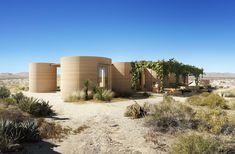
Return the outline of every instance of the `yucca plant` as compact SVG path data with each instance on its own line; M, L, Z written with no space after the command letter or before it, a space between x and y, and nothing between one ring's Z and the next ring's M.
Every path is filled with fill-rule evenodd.
M43 100L36 99L32 97L26 97L20 101L18 106L21 110L30 114L37 117L43 117L51 115L53 113L52 106L49 105L49 102L47 102Z
M40 117L44 117L49 116L53 113L52 106L49 105L49 102L48 102L41 100L42 101L38 101L36 102L31 104L29 113L33 115L33 116Z
M94 92L95 93L93 97L93 99L101 101L112 101L110 100L114 97L114 93L110 90L100 88L96 88Z
M18 92L20 93L12 94L12 98L16 101L17 104L19 104L21 100L22 100L26 97L22 92Z
M19 122L7 120L0 120L0 132L1 140L5 143L9 144L10 143L19 143L26 142L37 141L40 139L37 125L35 121L31 120L23 121L24 122Z
M32 97L26 97L20 101L18 106L19 106L20 109L25 112L30 113L30 109L32 104L39 103L40 100L36 99Z

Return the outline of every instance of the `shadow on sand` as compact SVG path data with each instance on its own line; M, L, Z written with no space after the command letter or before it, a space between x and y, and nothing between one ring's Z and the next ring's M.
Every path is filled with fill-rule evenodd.
M18 152L10 153L13 154L61 154L59 153L55 151L54 152L54 148L58 147L58 145L53 144L46 141L39 141L41 142L33 143L27 143L23 144L24 147L22 151Z

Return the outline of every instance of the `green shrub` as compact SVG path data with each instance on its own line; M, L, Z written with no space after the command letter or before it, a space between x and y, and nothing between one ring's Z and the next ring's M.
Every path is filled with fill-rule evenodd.
M229 107L226 100L222 97L217 94L209 93L203 93L203 94L195 96L193 96L187 99L187 102L193 105L200 106L207 106L213 109L215 108L228 109L229 109Z
M137 118L141 118L145 116L147 113L144 108L145 107L142 107L137 103L134 104L129 106L127 106L126 112L125 110L124 116L129 117Z
M214 138L203 135L204 136L200 135L192 134L191 135L187 135L179 137L176 143L173 144L171 150L170 154L218 154L219 152L219 146L220 146L219 142L215 139Z
M39 101L39 100L32 97L27 97L23 99L19 102L19 103L18 107L23 111L29 113L30 113L30 108L33 103L38 103Z
M52 106L49 105L49 102L44 102L46 101L36 99L32 97L28 98L30 97L26 97L20 101L18 106L21 110L30 114L37 117L42 117L49 116L53 113Z
M114 96L114 93L110 90L105 89L101 88L97 88L94 90L94 94L93 99L101 101L111 101Z
M31 104L30 108L30 112L28 112L34 116L39 117L44 117L49 116L53 113L52 106L49 105L49 102L46 102L42 100L38 102L36 102Z
M20 93L12 94L12 98L14 99L17 104L20 104L18 103L26 97L22 92L18 92Z
M1 98L6 98L10 97L11 93L9 89L8 89L4 86L2 87L0 87L0 98L3 99Z
M158 130L163 131L167 131L172 128L191 128L196 129L197 127L197 121L194 120L194 118L195 114L196 114L192 108L175 101L172 97L167 97L169 96L165 97L164 96L164 100L158 104L155 105L153 113L147 118L147 124L149 124L153 126Z
M0 99L0 103L5 104L7 106L12 105L16 105L16 100L12 98L7 97L9 98L4 98Z

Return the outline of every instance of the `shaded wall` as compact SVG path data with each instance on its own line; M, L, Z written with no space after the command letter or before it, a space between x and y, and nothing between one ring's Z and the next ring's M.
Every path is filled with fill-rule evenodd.
M56 91L57 85L57 75L56 66L52 66L54 65L50 63L31 63L29 66L29 91L32 92L47 92Z
M98 67L100 65L104 65L108 67L108 87L110 90L112 86L111 77L111 66L112 60L108 58L99 57L79 56L76 56L72 57L65 57L61 58L61 94L63 99L65 99L71 95L74 91L80 90L84 88L83 84L85 80L90 80L93 85L97 85Z
M131 76L130 72L131 70L131 66L130 62L115 62L117 63L113 63L112 68L112 87L113 91L118 92L132 92L131 85Z

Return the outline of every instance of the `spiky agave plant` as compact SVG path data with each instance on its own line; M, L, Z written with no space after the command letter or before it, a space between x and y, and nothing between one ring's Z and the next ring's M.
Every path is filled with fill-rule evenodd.
M36 122L32 120L28 120L21 122L12 121L8 120L0 120L0 140L1 144L19 143L26 142L38 141L40 138L37 124Z
M33 115L33 116L40 117L44 117L49 116L53 113L52 106L49 105L49 102L48 102L41 100L37 102L31 104L29 113Z

